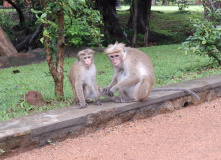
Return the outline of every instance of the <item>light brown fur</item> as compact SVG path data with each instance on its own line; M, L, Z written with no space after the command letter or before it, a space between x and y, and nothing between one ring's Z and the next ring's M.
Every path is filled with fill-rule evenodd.
M111 59L112 63L116 61L116 65L117 66L113 65L114 69L114 74L113 78L111 82L107 87L103 89L103 93L110 96L113 96L113 93L117 91L119 92L119 96L113 98L116 102L120 102L141 101L145 101L149 95L155 79L153 66L149 58L146 54L139 50L134 48L126 47L125 48L125 44L121 43L116 43L113 45L109 45L107 49L104 51L108 54L110 61Z
M71 70L69 74L69 80L71 84L74 96L74 99L73 104L81 103L80 104L80 108L85 108L87 105L86 100L95 99L98 105L101 105L100 101L99 103L99 99L100 95L98 86L96 80L96 68L94 64L94 51L90 49L87 49L80 51L77 56L78 58L73 65Z
M146 101L150 93L155 80L154 69L152 64L149 58L146 54L139 50L134 48L127 47L122 43L116 43L108 46L108 47L105 51L112 63L114 68L114 74L113 78L111 82L107 87L102 90L103 94L111 97L116 102L124 103L134 101ZM193 95L199 100L200 99L197 94L187 89L181 88L155 88L151 91L183 91ZM117 90L120 95L115 97L114 94Z

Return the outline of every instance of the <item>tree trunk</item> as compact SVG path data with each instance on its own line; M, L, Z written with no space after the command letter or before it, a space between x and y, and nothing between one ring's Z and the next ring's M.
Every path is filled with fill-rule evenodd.
M169 1L167 0L162 0L162 5L169 5Z
M146 28L145 22L148 16L149 13L150 15L150 7L147 8L147 7L150 3L151 6L151 0L144 1L142 0L138 0L138 11L137 16L138 14L137 19L137 33L145 34L145 26ZM133 2L132 5L130 8L130 15L127 26L129 27L127 28L133 28L133 12L134 14L133 7Z
M210 20L212 20L212 17L208 17L209 12L208 7L213 13L214 8L212 2L214 1L212 0L203 0L204 14L205 19Z
M144 42L144 44L145 48L148 44L149 32L150 14L151 16L151 1L148 1L146 8L147 6L147 13L148 11L147 17L145 22L146 26L145 27Z
M125 34L124 30L121 25L118 18L116 11L116 0L96 0L95 3L97 9L99 10L103 17L103 21L110 35L111 35L118 39L122 39L123 38L127 40L128 39L126 34Z
M5 56L10 56L16 54L17 54L17 52L13 45L12 44L4 33L3 29L0 27L0 55Z
M60 96L62 97L64 96L63 87L63 83L64 75L63 71L64 71L63 67L64 57L65 41L64 36L64 11L62 8L57 15L58 19L58 27L59 25L58 34L58 41L57 45L58 51L56 56L57 62L56 71L57 69L57 77L55 83L55 94Z
M64 39L64 16L63 9L62 9L58 12L57 16L58 20L58 27L59 25L58 32L58 37L57 48L58 50L56 56L56 68L55 68L53 59L50 47L49 47L51 43L50 38L46 36L44 37L45 39L46 57L48 64L50 72L51 73L55 83L55 95L57 95L59 100L63 100L62 99L64 95L63 88L63 80L64 76L63 71L64 51L65 46ZM45 23L44 25L47 29L47 25Z
M19 15L20 22L20 26L23 27L24 25L25 18L24 17L22 10L11 0L5 0L9 3L15 8Z
M156 0L152 0L152 6L156 6Z
M41 25L40 23L34 33L28 36L21 42L17 45L15 47L18 52L22 51L23 50L29 50L31 49L33 44L35 43L37 42L35 42L38 37L41 36L42 36L41 33L43 30L43 25L41 22Z
M138 6L137 8L138 4L138 0L135 0L133 1L134 5L133 4L134 7L133 12L134 10L133 17L133 28L134 34L132 40L132 45L134 48L136 44L137 32L137 20Z

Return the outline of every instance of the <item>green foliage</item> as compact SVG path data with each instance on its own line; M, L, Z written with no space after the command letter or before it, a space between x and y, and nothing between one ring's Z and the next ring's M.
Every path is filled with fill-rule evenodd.
M216 61L221 65L221 56L220 58L221 50L221 30L220 28L216 28L216 22L207 20L208 19L191 19L192 26L194 31L193 36L189 36L183 44L183 49L188 50L196 54L205 56L206 55L213 58Z
M102 25L100 13L98 11L88 8L87 7L83 1L76 0L72 0L64 1L65 0L57 2L52 1L48 1L48 4L44 11L38 11L32 10L36 15L38 19L39 23L49 24L48 25L47 30L44 31L44 35L45 35L49 36L52 41L56 42L57 35L57 31L58 27L56 22L54 21L55 17L55 14L62 8L64 9L65 17L65 30L64 34L66 38L66 43L67 45L71 45L73 44L77 46L86 45L92 45L96 46L101 44L102 41L101 38L103 36L100 32L99 26ZM39 17L38 15L40 12L41 16Z
M6 152L4 150L0 148L0 155L4 154Z
M5 33L7 34L8 38L12 40L13 39L15 38L15 34L12 33L12 31L11 27L8 26L13 26L17 24L18 23L14 21L10 18L12 17L7 16L3 13L0 13L0 25Z
M184 0L179 1L176 3L178 3L178 7L180 11L183 11L189 7L188 1Z

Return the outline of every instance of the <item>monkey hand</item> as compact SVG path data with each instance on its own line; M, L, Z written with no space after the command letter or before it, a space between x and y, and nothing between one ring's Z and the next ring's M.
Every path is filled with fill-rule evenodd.
M102 94L106 95L110 97L113 97L114 93L115 92L109 91L111 90L107 87L108 88L103 88L102 90Z

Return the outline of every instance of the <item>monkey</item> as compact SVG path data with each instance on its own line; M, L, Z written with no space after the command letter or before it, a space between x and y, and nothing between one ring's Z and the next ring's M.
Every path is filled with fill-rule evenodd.
M111 99L118 103L126 103L136 101L146 101L149 95L154 84L155 78L154 69L150 59L145 53L135 48L125 47L125 44L116 42L115 44L110 44L105 51L109 59L112 63L114 74L111 83L106 87L102 89L102 94L111 97ZM155 90L161 91L165 90L166 91L172 91L181 90L193 94L198 99L200 98L196 94L189 90L185 89L180 89L172 88L168 90L168 88L159 88ZM118 96L114 96L114 94L117 90L119 94Z
M96 79L96 68L94 62L94 56L95 52L91 49L87 49L80 51L77 55L77 59L73 65L69 73L69 80L71 84L73 92L74 98L72 105L74 105L78 103L80 103L80 109L85 108L86 108L88 104L87 105L86 100L96 99L95 100L95 101L98 105L102 105L103 104L99 101L100 95L100 89L97 84Z

